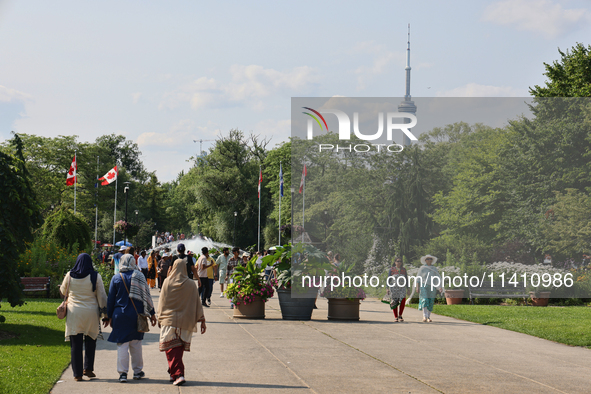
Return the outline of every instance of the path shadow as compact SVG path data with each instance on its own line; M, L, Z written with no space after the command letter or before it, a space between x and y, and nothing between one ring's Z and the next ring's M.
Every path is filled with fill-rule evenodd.
M212 382L192 381L188 380L184 386L207 387L235 388L249 388L272 389L310 389L306 386L296 386L273 384L262 384L248 383L226 382Z
M419 324L432 325L436 324L441 325L450 325L461 326L474 325L478 323L476 323L459 321L459 322L432 321L432 323L428 323L420 321L414 321L406 320L403 322L398 323L391 321L383 321L362 319L358 321L350 320L316 320L312 319L311 322L320 323L352 324L351 323L357 324L382 325L395 326L409 324Z
M272 389L310 389L305 386L296 386L273 384L240 383L238 382L212 382L194 381L188 378L187 381L183 386L204 387L236 388L249 388ZM136 384L143 385L147 384L172 385L172 383L167 379L152 379L148 377L138 380L133 380L130 375L128 378L127 384L131 385ZM101 383L108 383L119 384L118 379L112 379L95 378L88 380L88 382Z

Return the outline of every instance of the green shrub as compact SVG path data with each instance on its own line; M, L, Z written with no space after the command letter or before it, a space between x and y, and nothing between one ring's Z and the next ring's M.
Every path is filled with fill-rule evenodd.
M60 298L59 288L65 275L74 265L78 256L82 251L78 251L78 245L76 242L67 248L63 247L39 237L31 243L27 245L27 250L20 255L17 269L20 277L51 277L50 290L50 298Z
M46 240L64 248L69 248L76 243L84 250L90 250L91 240L91 230L81 214L75 214L70 210L63 206L47 217L42 229L43 236Z
M112 266L106 263L104 264L100 262L95 262L94 267L101 277L105 288L105 290L108 295L111 280L114 274L114 270L113 270Z

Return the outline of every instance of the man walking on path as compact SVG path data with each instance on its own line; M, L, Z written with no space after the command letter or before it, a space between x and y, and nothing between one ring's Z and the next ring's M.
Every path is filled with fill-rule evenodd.
M229 248L224 247L221 255L217 258L216 263L218 267L218 274L220 285L220 292L221 290L220 298L224 298L224 284L227 283L226 277L227 269L229 258Z
M232 281L231 277L235 268L239 265L241 264L241 259L239 256L240 248L235 246L232 250L233 255L228 261L226 280L227 283L232 283ZM234 305L231 301L231 307L233 310L234 306Z
M201 297L201 301L203 306L208 306L206 302L207 296L209 292L208 268L216 264L209 257L209 251L207 247L202 247L202 254L199 258L197 262L197 270L199 279L201 284L199 289L199 293Z
M138 259L138 267L144 275L144 276L147 280L148 272L148 259L147 259L145 250L142 250Z
M212 264L207 268L208 286L206 297L208 306L211 306L211 296L213 291L213 287L215 282L215 274L217 271L217 265L212 257L208 257L208 262Z

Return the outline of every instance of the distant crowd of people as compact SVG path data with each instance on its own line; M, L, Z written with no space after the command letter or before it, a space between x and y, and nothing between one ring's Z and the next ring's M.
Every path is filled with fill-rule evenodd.
M165 244L177 241L183 241L187 239L193 239L197 237L203 238L203 234L200 232L196 235L192 233L186 235L183 233L177 232L176 235L172 232L165 231L167 232L156 232L155 236L156 238L156 245L161 246Z

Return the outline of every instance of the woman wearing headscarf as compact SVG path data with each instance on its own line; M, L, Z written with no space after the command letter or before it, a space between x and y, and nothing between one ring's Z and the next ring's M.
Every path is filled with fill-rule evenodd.
M395 322L404 322L402 315L404 311L408 288L408 277L407 272L403 265L402 257L395 257L394 261L395 265L390 268L388 272L388 289L390 297L390 306L393 311L395 319Z
M107 298L101 276L94 270L91 257L84 252L78 256L75 265L66 275L60 287L60 291L63 296L67 296L67 307L65 340L70 342L71 350L71 364L75 381L83 381L83 375L91 378L96 376L93 371L97 338L103 339L100 329L100 315L106 316L107 308ZM84 360L83 357L83 345L85 349Z
M184 351L190 351L190 347L193 333L198 331L199 322L201 334L205 333L206 329L205 318L203 312L203 308L199 299L199 294L197 283L189 278L187 272L186 260L178 258L175 262L168 276L164 281L158 305L158 324L161 329L159 345L159 350L166 353L169 367L168 372L174 385L181 385L185 383L184 372L184 365L182 359Z
M421 256L421 263L423 264L419 269L417 275L421 280L417 281L417 291L419 294L419 302L418 309L423 311L423 322L433 322L430 318L431 313L433 310L433 306L437 291L443 292L443 288L441 286L441 278L438 269L432 265L437 261L437 257L429 255ZM433 279L438 278L438 281Z
M157 262L156 255L157 251L153 250L148 258L148 267L147 282L150 288L152 289L156 287L156 280L155 282L156 274L156 270Z
M119 382L127 382L127 375L129 368L129 359L131 354L131 363L134 374L133 379L138 380L145 376L143 371L142 342L144 334L137 331L137 325L138 315L150 316L152 325L156 324L156 318L153 304L145 277L137 267L133 254L125 254L120 261L120 273L112 277L108 298L108 318L103 320L106 327L109 323L113 329L107 341L117 343L118 352L117 369L120 375Z

